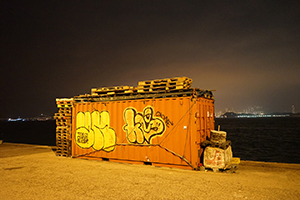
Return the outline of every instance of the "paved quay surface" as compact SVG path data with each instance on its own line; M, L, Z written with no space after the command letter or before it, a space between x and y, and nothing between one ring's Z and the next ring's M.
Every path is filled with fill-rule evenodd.
M0 200L31 199L103 199L223 199L300 199L300 164L267 163L263 162L242 161L237 171L233 174L186 170L179 169L129 164L125 164L103 161L88 160L62 157L57 157L51 147L47 146L32 145L8 143L2 143L0 147Z

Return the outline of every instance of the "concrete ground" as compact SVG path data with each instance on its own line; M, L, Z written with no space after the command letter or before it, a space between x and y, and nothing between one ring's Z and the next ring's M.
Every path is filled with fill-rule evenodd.
M6 200L19 199L117 199L235 199L300 199L300 164L294 164L268 163L260 162L242 161L237 172L232 174L224 173L215 173L211 171L197 171L140 165L115 163L113 162L78 159L67 157L57 157L51 147L44 146L6 143L0 144L0 199Z

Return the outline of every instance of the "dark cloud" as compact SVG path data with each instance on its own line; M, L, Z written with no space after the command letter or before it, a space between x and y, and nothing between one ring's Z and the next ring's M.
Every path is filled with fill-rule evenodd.
M216 111L234 108L237 111L256 105L262 106L269 111L290 111L293 103L300 108L299 53L300 40L299 31L299 5L298 1L172 1L43 1L39 2L27 1L2 1L1 20L1 86L2 93L0 117L23 115L29 116L45 113L51 114L56 112L55 97L69 97L80 94L89 93L92 87L119 85L137 85L138 81L143 80L179 76L188 76L194 80L193 86L205 89L215 89Z

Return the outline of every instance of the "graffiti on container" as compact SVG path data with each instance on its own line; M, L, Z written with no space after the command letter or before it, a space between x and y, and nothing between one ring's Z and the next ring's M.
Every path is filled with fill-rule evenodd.
M83 112L78 112L76 118L76 124L75 141L78 146L85 149L91 147L96 150L103 150L108 152L114 150L116 142L116 134L113 128L110 127L110 116L108 111L102 111L100 112L96 110L90 113L89 111Z
M150 144L152 139L156 136L160 136L165 132L166 126L162 118L154 116L154 109L152 106L148 106L143 109L143 112L138 112L135 108L129 107L125 109L123 114L124 118L125 124L123 127L123 131L126 132L127 139L129 143L133 143L142 144L146 142L146 143Z
M87 143L88 141L88 133L84 132L77 132L77 142L80 143Z
M157 111L155 115L157 117L158 117L162 118L165 122L166 125L169 129L170 125L173 126L173 122L169 120L168 116L167 116L163 114L159 111Z

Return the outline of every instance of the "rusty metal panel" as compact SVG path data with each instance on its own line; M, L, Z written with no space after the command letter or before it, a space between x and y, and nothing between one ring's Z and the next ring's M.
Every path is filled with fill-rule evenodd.
M191 97L175 97L173 98L164 98L98 102L75 103L73 108L72 137L72 156L93 159L108 159L112 161L148 163L155 165L169 166L194 169L198 167L203 150L202 150L199 144L209 136L210 132L214 127L214 100L200 97L195 98Z

